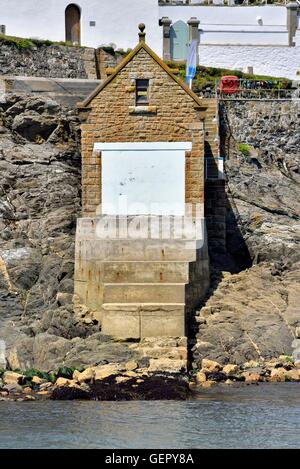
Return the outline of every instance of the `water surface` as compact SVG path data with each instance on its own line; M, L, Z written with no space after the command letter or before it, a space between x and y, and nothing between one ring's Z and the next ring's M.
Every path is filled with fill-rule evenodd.
M199 394L197 399L187 401L117 402L0 402L0 448L165 448L169 449L178 448L300 448L300 383L280 383L258 386L252 385L239 388L224 387Z

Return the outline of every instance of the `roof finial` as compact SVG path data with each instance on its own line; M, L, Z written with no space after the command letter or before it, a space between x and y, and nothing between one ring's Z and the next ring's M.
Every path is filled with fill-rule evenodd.
M145 38L146 34L144 31L145 29L145 25L144 23L140 23L138 27L139 27L140 32L139 33L139 41L141 42L145 42Z

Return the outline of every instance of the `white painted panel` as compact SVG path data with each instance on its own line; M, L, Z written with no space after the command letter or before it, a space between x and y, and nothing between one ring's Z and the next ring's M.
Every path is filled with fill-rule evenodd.
M192 150L192 142L120 142L106 143L96 142L94 145L94 150L99 151L113 151L120 150L124 151L126 150L137 151L144 150L142 151L165 150L171 151L176 150Z
M140 214L184 215L185 209L185 150L179 150L142 150L136 151L128 150L102 151L102 214L111 214L133 215Z

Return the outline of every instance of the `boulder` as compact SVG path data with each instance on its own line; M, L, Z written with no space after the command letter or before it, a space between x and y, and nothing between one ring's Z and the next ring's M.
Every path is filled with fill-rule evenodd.
M115 380L116 383L118 384L123 383L130 380L131 378L132 377L124 376L117 376Z
M73 379L79 383L89 382L93 380L95 377L95 370L92 368L87 368L86 370L80 373L75 371L73 375Z
M138 367L138 363L136 361L130 360L132 361L126 362L124 366L126 370L131 371L133 371L137 369Z
M162 358L158 359L150 359L149 373L150 372L161 372L180 373L186 370L187 366L187 364L186 360L176 360L165 358Z
M33 110L28 111L28 112L17 115L13 120L12 129L21 135L28 140L40 143L47 140L56 128L58 124L56 118L51 116L44 116L40 114Z
M245 383L253 383L262 381L262 378L260 374L258 373L245 372L241 374L245 379Z
M280 368L275 368L271 371L269 379L269 381L274 382L282 382L286 381L287 374L287 370L284 368L282 367L278 367Z
M226 376L225 373L218 371L214 371L216 372L205 372L207 380L209 381L213 381L217 382L224 381L226 380Z
M16 385L21 384L22 381L24 377L23 375L12 371L6 371L3 375L3 381L4 385Z
M203 359L202 362L202 369L204 369L210 372L216 372L222 370L222 365L221 365L216 361L211 360L207 359Z
M298 369L294 369L286 371L286 380L291 381L300 381L300 370Z
M259 367L259 362L258 362L255 360L252 360L248 361L243 364L243 368L246 369L255 368Z
M45 390L50 389L54 386L53 383L49 382L45 382L43 383L39 386L40 390Z
M32 389L30 387L27 387L23 388L23 393L27 394L28 393L32 393Z
M95 381L104 379L117 374L120 372L120 365L113 363L111 364L104 365L94 368L94 379Z
M56 380L55 385L58 387L65 387L69 386L69 385L71 381L72 380L69 380L65 378L64 378L61 377Z
M224 366L222 371L226 374L227 377L234 377L239 371L239 369L238 365L230 364L228 364Z
M31 381L32 381L33 384L39 385L46 382L46 380L44 380L41 378L37 376L34 376Z
M35 401L36 399L34 396L30 395L25 395L24 397L24 401Z
M10 384L6 384L3 389L3 390L8 392L9 393L22 393L23 391L23 390L22 386L16 383L12 383Z
M204 372L200 371L196 374L196 375L195 379L198 384L202 383L206 381L206 374Z
M217 383L215 381L211 381L209 380L204 382L200 385L204 388L210 388Z

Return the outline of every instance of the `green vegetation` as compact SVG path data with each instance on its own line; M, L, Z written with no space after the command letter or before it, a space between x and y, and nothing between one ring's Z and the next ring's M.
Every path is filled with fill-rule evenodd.
M246 73L236 70L232 70L220 68L210 67L198 66L195 78L193 82L193 90L198 93L207 89L215 89L216 83L223 76L229 75L230 76L235 76L241 79L263 81L273 82L273 88L281 89L286 87L291 81L285 78L251 74ZM185 80L186 66L184 62L178 63L172 62L168 62L168 66L172 69L179 69L178 76Z
M52 373L50 373L34 369L30 369L28 370L27 370L23 373L30 382L34 376L38 376L40 378L49 382L55 382L55 375Z
M0 35L0 45L2 44L11 45L15 45L19 50L32 48L46 46L59 46L74 47L72 43L70 42L55 42L47 40L42 39L26 38L13 37L13 36Z
M251 151L251 150L250 146L245 143L239 143L237 146L238 150L245 156L249 156Z
M113 45L108 45L110 46L99 46L103 51L115 57L119 56L123 56L124 57L130 53L132 49L127 49L125 52L122 48L116 49L115 48Z
M279 357L281 358L281 359L289 363L293 364L294 362L294 360L292 356L288 355L283 355Z
M14 372L18 373L23 376L23 377L20 383L23 387L27 387L34 388L36 385L32 381L33 377L37 377L41 379L45 382L52 383L54 384L58 378L64 378L72 380L73 374L76 370L80 372L84 371L85 367L81 366L75 367L62 367L56 372L47 372L39 370L33 368L23 371L19 369L13 370ZM0 379L4 373L9 370L0 369Z
M84 367L61 367L56 374L57 379L58 378L60 377L68 379L72 379L73 374L76 370L80 372L82 372L84 371Z

